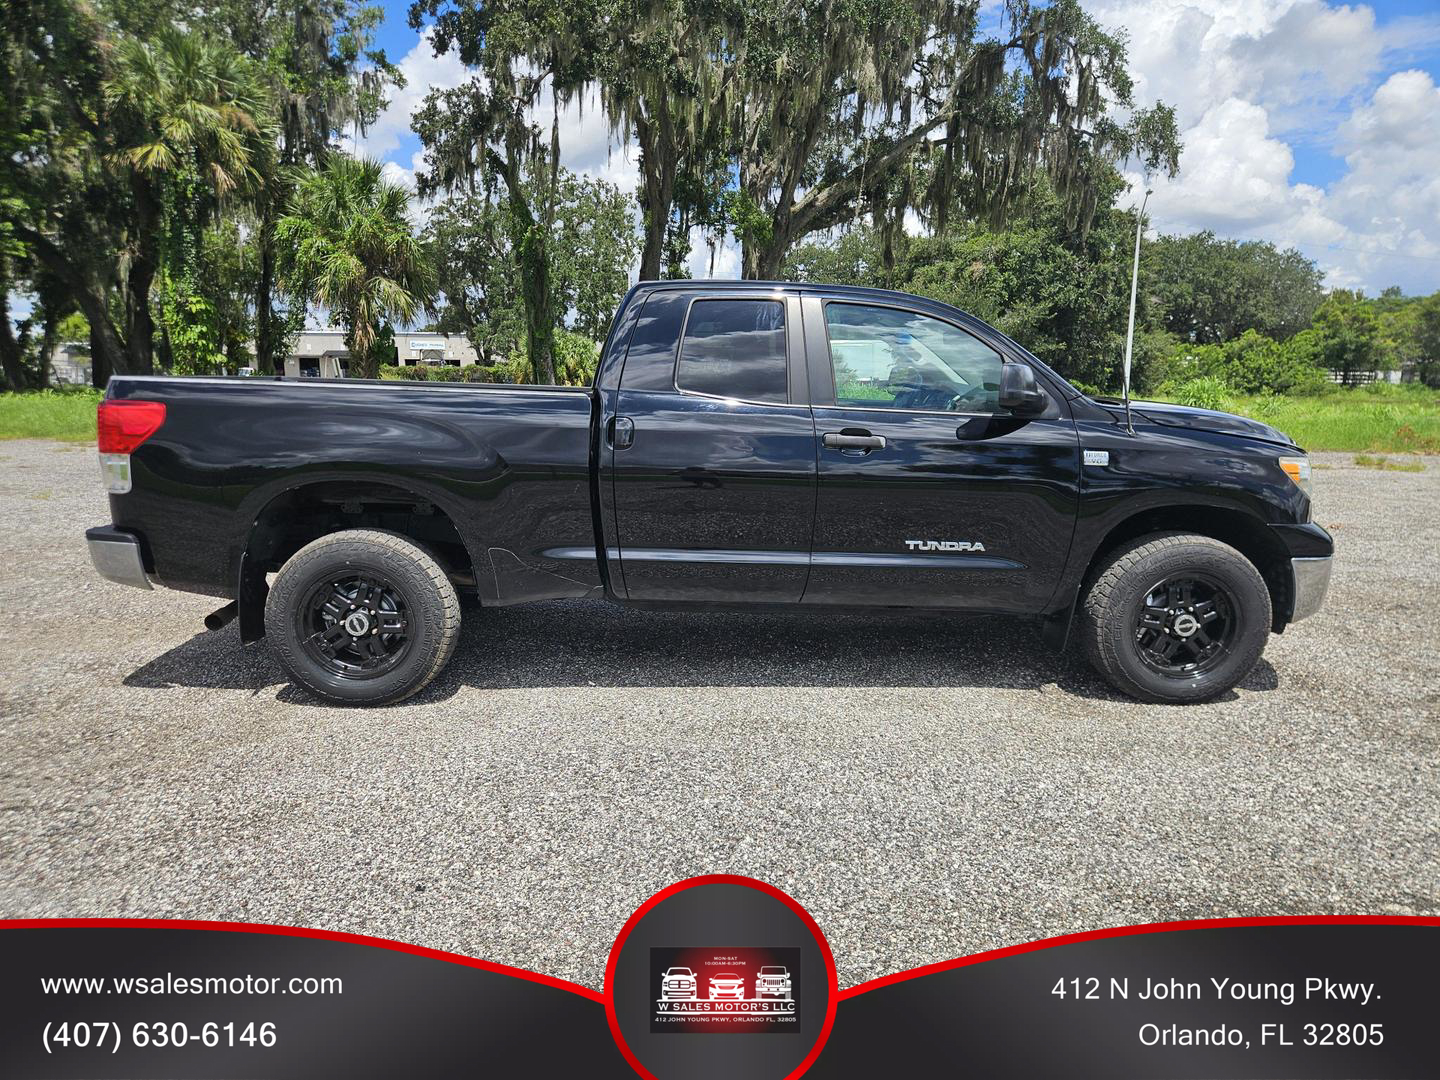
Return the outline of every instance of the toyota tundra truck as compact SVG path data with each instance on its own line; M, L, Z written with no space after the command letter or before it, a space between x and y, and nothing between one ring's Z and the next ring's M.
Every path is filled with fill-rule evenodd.
M1311 466L1304 451L1272 426L1221 412L1148 402L1125 406L1086 395L997 329L940 302L887 291L772 282L644 282L629 291L604 342L592 388L284 378L112 377L98 412L99 454L112 522L86 533L95 568L109 581L206 593L225 601L205 622L212 631L235 619L245 646L265 640L293 682L328 702L377 705L404 700L429 684L455 651L466 592L484 609L559 598L667 608L761 607L811 613L880 608L1011 615L1036 621L1052 648L1077 638L1093 666L1121 692L1149 702L1196 703L1228 691L1254 667L1269 637L1319 609L1331 574L1332 538L1311 519Z

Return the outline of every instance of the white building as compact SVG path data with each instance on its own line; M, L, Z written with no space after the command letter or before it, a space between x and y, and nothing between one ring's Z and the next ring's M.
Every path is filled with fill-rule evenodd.
M343 329L328 328L321 330L306 330L298 334L293 348L285 363L285 373L289 378L307 375L328 378L344 377L348 370L349 356ZM394 334L398 365L405 366L417 364L467 366L478 363L477 353L464 336L441 333L407 333Z

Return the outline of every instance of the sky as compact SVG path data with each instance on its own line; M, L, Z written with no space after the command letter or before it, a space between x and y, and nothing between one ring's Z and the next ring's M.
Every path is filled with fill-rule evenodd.
M1137 105L1162 100L1176 108L1184 146L1177 178L1152 178L1148 210L1154 231L1185 233L1209 228L1222 237L1265 240L1297 248L1320 265L1328 286L1360 288L1373 295L1394 284L1410 295L1440 290L1440 0L1382 0L1369 4L1333 4L1317 0L1089 0L1086 7L1106 27L1126 31ZM409 183L423 159L409 119L430 89L458 85L467 75L454 55L436 58L426 37L407 26L408 0L382 0L388 14L379 42L408 79L379 120L357 143L359 149L386 162L391 178ZM611 131L595 99L562 114L562 161L569 168L634 190L638 177L637 154ZM715 276L738 276L739 250L727 243L714 257ZM690 268L697 277L710 273L711 251L697 241ZM1145 177L1131 167L1129 203L1144 191ZM998 20L995 6L981 25Z

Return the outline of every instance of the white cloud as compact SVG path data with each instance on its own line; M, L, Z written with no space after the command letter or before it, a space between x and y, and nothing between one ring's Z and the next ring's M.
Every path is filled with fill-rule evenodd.
M470 75L453 48L442 56L435 56L431 39L431 31L427 27L416 44L397 64L407 84L400 90L391 89L389 103L366 133L353 141L352 145L355 152L383 159L393 154L412 138L412 116L432 90L454 88L467 80Z
M1221 236L1264 239L1298 247L1325 269L1328 284L1377 290L1396 282L1412 292L1430 292L1440 285L1440 238L1440 94L1424 70L1385 73L1401 56L1440 43L1440 16L1413 17L1379 25L1371 7L1296 0L1109 0L1093 10L1102 23L1127 30L1138 103L1162 99L1176 107L1185 147L1178 178L1153 180L1152 221L1162 231L1210 228ZM1297 148L1343 159L1343 174L1323 188L1294 176ZM1142 178L1131 175L1136 193Z

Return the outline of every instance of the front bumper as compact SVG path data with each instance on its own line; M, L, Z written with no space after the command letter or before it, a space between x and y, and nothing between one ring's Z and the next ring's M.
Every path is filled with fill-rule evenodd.
M1316 613L1322 605L1328 589L1333 565L1333 556L1319 557L1291 558L1292 576L1293 608L1290 622L1298 621Z
M139 538L110 526L87 529L86 538L92 562L101 577L117 583L145 589L153 587L145 568Z

